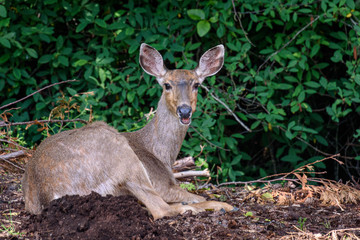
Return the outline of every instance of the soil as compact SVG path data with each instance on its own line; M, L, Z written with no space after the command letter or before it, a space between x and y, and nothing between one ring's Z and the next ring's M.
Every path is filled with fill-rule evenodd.
M125 239L331 239L360 239L360 204L342 204L330 206L320 205L316 198L302 203L292 203L279 205L274 201L264 201L264 194L254 194L243 188L213 188L199 192L199 194L209 199L223 200L237 207L237 211L225 213L221 211L217 212L209 211L194 215L190 211L174 217L168 217L154 221L150 214L135 198L128 196L122 196L118 197L110 196L103 197L95 193L85 196L68 196L55 200L38 216L32 215L24 211L24 204L20 181L21 173L12 173L1 171L0 165L0 239ZM298 188L297 193L302 190Z

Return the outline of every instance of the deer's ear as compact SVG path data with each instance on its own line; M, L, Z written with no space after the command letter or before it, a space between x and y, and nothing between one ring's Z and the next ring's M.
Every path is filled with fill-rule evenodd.
M139 61L142 68L148 74L156 77L160 84L162 83L164 75L166 74L167 70L164 65L162 56L161 55L156 49L144 43L142 43L140 48Z
M211 76L217 73L222 68L224 61L224 56L225 50L223 45L219 45L210 49L204 53L200 59L199 64L195 70L195 71L199 78L200 82L201 83L206 77Z

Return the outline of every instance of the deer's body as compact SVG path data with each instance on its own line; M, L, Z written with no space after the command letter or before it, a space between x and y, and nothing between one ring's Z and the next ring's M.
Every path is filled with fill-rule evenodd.
M103 195L120 195L131 194L138 198L148 208L155 219L165 216L170 216L190 210L197 212L207 209L222 209L229 210L233 209L229 204L210 201L206 202L204 198L188 192L177 185L174 177L171 168L179 152L191 119L191 115L195 110L198 85L207 77L214 74L221 69L223 58L223 46L217 46L203 55L198 68L194 70L168 70L164 67L161 55L154 49L143 43L140 52L140 63L146 72L157 77L158 81L164 88L155 117L141 130L129 133L120 133L115 129L102 122L96 122L82 128L62 132L48 138L40 145L27 166L23 181L23 187L26 210L37 215L52 200L67 195L86 195L94 191ZM179 204L185 202L189 205Z

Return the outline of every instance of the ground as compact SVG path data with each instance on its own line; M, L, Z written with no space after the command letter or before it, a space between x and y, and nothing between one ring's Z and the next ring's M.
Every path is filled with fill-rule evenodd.
M351 203L345 203L344 196L339 200L328 195L324 201L324 196L318 191L311 191L299 186L282 187L281 192L276 184L259 189L248 187L217 188L213 187L197 192L201 195L209 199L228 202L239 209L236 211L225 213L208 211L195 215L190 212L173 217L168 217L154 221L146 209L135 198L128 196L115 197L111 196L102 197L96 193L86 196L68 196L52 201L49 207L45 209L41 215L35 216L24 211L24 201L21 189L21 171L10 171L2 168L0 164L0 239L147 239L360 239L360 204L355 201ZM346 193L346 197L357 198L354 194L358 189L352 188ZM331 204L331 198L339 204ZM283 196L287 196L289 201L284 201Z

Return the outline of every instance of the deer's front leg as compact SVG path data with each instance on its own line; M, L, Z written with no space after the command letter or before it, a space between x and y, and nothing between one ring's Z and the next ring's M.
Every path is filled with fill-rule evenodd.
M162 191L162 198L168 203L197 203L206 201L206 199L204 197L191 193L177 185L170 185L167 192Z
M185 204L188 204L184 206L188 206L193 207L197 210L194 213L203 211L208 210L220 211L221 210L230 211L234 210L234 207L229 204L223 202L213 201L207 201L204 197L194 194L188 192L180 187L176 185L174 185L170 187L167 195L163 196L163 199L168 203L176 203L174 204L170 204L173 209L179 208Z

